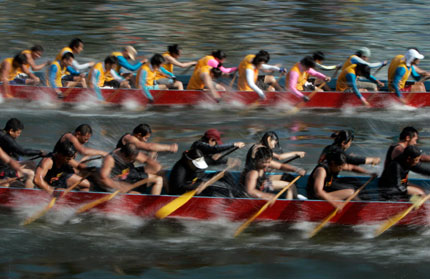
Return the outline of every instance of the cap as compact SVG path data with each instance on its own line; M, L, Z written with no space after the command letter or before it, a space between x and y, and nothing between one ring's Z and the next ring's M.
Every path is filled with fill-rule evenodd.
M134 47L129 45L130 46L126 46L125 49L128 53L131 60L135 60L135 58L137 54L137 52Z
M411 63L416 59L422 60L424 57L424 55L420 54L417 50L413 49L410 49L406 52L405 57L405 58L407 66L411 66Z
M221 140L221 133L216 129L210 129L205 132L204 137L208 139L215 139L217 143L218 144L220 145L224 143Z
M202 152L198 149L192 149L188 151L185 151L184 153L185 157L192 162L195 167L199 169L204 169L208 168L208 167L207 163L206 163Z
M365 47L361 47L363 48L359 48L358 51L359 52L361 52L362 56L369 57L371 56L371 52L369 48Z

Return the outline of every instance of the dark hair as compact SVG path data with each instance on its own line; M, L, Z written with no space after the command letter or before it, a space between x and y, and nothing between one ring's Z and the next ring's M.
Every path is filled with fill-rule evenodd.
M92 134L92 129L90 125L88 124L83 124L79 125L75 130L75 133L79 132L81 135Z
M172 44L174 45L169 45L167 49L169 50L167 51L171 54L174 54L179 55L180 53L181 48L180 48L178 44Z
M341 151L333 151L326 154L326 159L328 164L333 164L339 166L344 164L348 161L347 160L345 153Z
M307 68L314 68L316 64L315 63L314 58L313 60L312 56L305 56L300 62L301 64Z
M4 130L7 132L11 131L9 130L16 131L25 129L23 124L19 119L15 118L10 118L6 123Z
M220 76L221 78L222 72L219 68L218 68L212 68L210 71L215 79L219 78Z
M112 55L108 56L107 56L104 61L105 64L110 64L110 65L114 64L118 64L118 60L116 56Z
M19 53L20 54L16 54L13 59L12 63L13 65L22 66L22 65L27 63L27 56L25 54Z
M73 157L76 153L76 149L73 144L70 141L66 140L62 142L60 142L56 145L55 152L56 153L60 154L66 157Z
M400 140L405 140L408 136L412 138L414 135L415 134L419 134L417 130L413 127L411 126L410 126L403 128L403 129L400 134L399 139Z
M344 142L348 143L350 141L354 139L354 134L352 130L341 130L336 132L331 135L331 138L334 138L334 144L339 146Z
M79 47L80 44L83 43L81 44L85 43L80 39L78 38L74 38L69 44L69 46L72 50L73 49L77 47Z
M40 45L37 44L33 46L30 50L33 52L43 52L44 50L44 48Z
M325 60L325 54L321 51L317 51L313 53L312 57L314 61L318 60L322 61Z
M269 142L268 144L269 136L272 140L276 140L277 142L275 148L279 147L279 138L275 131L267 131L262 137L260 141L261 144L269 148Z
M268 52L263 50L260 50L255 56L252 61L251 63L254 65L257 65L261 63L261 62L266 63L268 63L270 59L270 56Z
M66 52L61 58L61 60L67 60L71 58L75 59L74 58L74 57L73 53L69 52Z
M224 51L220 50L217 50L212 52L212 56L213 56L218 59L220 60L225 58L227 57Z
M415 145L409 145L409 146L405 148L402 154L403 158L404 159L411 158L415 158L421 155L422 153L422 151Z
M255 163L261 162L262 161L271 160L273 157L273 151L269 148L265 146L261 146L254 150L253 149L252 158L253 158Z
M365 64L359 64L361 63L357 64L356 69L357 75L359 75L363 76L367 78L369 78L371 74L371 71L369 66Z
M125 157L130 158L134 158L138 155L139 151L135 144L133 143L127 143L120 148L120 152L124 154Z
M146 124L140 124L134 128L132 133L135 134L142 134L140 135L145 136L149 134L152 134L152 131L150 125Z
M165 62L165 58L160 54L155 54L151 57L150 61L151 65L159 66Z

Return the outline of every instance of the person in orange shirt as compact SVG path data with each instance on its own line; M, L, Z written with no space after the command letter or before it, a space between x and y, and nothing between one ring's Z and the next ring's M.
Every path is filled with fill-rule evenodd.
M22 51L21 53L25 55L27 59L27 65L32 68L30 69L33 71L39 71L51 63L50 61L46 61L46 62L39 65L36 65L35 60L36 60L42 57L44 50L42 46L40 45L34 45L31 49L27 49Z

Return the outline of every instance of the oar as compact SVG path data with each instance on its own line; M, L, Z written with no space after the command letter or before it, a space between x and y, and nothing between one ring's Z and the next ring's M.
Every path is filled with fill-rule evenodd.
M80 163L85 164L83 163L87 163L91 161L101 159L105 157L101 155L97 156L94 157L90 158L89 158L80 162Z
M257 212L237 229L234 234L234 237L236 237L251 224L252 220L253 221L272 204L286 191L302 176L297 176L297 177L284 187L281 191L277 193L277 195L263 205L259 211Z
M41 154L36 156L35 156L29 159L30 160L34 160L42 157L46 157L45 156Z
M391 217L387 220L375 231L374 236L376 237L380 235L387 230L396 224L410 213L412 210L420 208L424 203L426 201L430 198L430 194L422 198L417 199L412 205L405 210L392 217Z
M238 149L239 149L239 147L236 147L232 148L232 149L228 151L223 154L217 159L214 161L218 161L222 159Z
M158 210L155 214L156 218L163 219L165 218L174 212L185 204L196 194L201 192L209 186L223 177L226 171L236 166L237 163L233 163L207 181L201 184L195 189L191 191L187 192L176 198Z
M9 183L19 179L18 177L15 177L11 178L7 178L0 181L0 185L8 184Z
M308 101L305 101L303 100L296 104L291 110L286 113L288 114L293 114L298 112L299 110L300 112L301 107L303 107L306 102L308 102L318 93L318 89L319 89L323 88L326 84L328 82L323 82L323 83L319 85L319 86L315 88L313 92L306 97L308 97Z
M288 159L281 164L286 164L297 159L297 158L301 158L300 157L299 155L295 155L295 156L289 159Z
M340 208L339 207L337 208L329 215L317 226L314 229L311 233L309 233L308 237L311 238L315 236L334 216L336 216L338 212L342 211L345 206L363 190L376 176L373 176L369 178L367 182L366 182L358 189L344 202Z
M101 198L94 201L86 204L80 207L76 212L76 214L82 213L91 209L99 205L112 199L117 195L123 191L119 190L118 190L114 192ZM146 184L149 180L149 177L145 179L141 180L131 185L124 193L128 192L142 185Z
M31 223L45 215L55 204L57 199L56 197L53 197L49 203L42 209L25 220L23 221L21 225L25 226ZM63 197L75 188L84 180L90 175L88 174L84 176L79 180L79 181L69 187L63 192L59 198Z

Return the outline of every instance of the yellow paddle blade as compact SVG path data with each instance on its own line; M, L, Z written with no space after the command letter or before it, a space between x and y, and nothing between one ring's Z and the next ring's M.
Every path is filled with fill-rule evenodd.
M113 193L105 196L101 198L87 204L80 207L76 212L77 214L82 213L91 209L101 204L110 200L116 196L116 195L121 192L118 190Z
M160 219L163 219L168 216L186 203L196 194L197 190L197 189L187 192L180 196L176 198L161 208L155 213L155 216Z
M235 231L234 236L235 237L236 237L252 223L262 212L266 210L269 205L269 203L267 203L257 212L249 219L245 222Z
M56 197L52 198L48 205L44 207L44 208L35 214L31 216L25 220L24 221L21 225L25 226L31 223L45 215L54 205L56 201Z
M333 212L324 219L319 225L315 227L313 231L309 233L308 238L311 238L315 236L330 220L338 213L339 209L337 207Z

